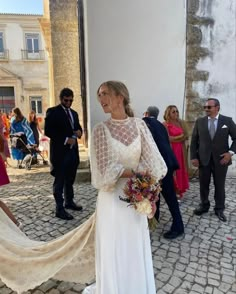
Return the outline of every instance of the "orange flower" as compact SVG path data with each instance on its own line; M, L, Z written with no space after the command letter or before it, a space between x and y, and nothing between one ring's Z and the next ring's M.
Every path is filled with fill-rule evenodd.
M142 184L142 188L146 188L150 185L148 183L144 182Z

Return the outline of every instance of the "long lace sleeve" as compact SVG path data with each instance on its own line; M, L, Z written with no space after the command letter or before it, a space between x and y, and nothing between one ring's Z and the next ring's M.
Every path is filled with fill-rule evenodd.
M119 162L119 158L118 154L111 145L109 136L108 131L103 123L99 123L94 129L92 133L91 144L91 155L90 153L91 160L91 164L92 184L95 188L100 189L106 190L111 190L124 170L124 167Z
M141 156L138 168L139 171L144 171L149 170L153 176L157 178L159 180L163 178L166 174L167 172L167 168L165 162L160 153L153 138L151 133L143 120L137 120L139 126L141 138L141 142L142 146Z

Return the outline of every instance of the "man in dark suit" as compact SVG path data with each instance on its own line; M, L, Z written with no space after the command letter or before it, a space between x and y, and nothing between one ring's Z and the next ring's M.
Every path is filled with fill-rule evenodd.
M51 174L55 177L53 185L53 193L56 204L56 217L67 220L73 219L72 215L68 213L65 209L82 210L82 206L76 205L73 199L74 195L73 186L79 162L79 155L77 139L82 136L82 129L80 125L77 112L70 108L73 102L73 91L68 88L62 89L59 97L61 102L60 104L47 110L45 121L45 135L50 138L50 150ZM65 202L65 208L64 207L64 200ZM62 198L64 193L64 199Z
M236 151L236 125L233 121L232 118L219 114L220 106L219 100L214 98L209 98L204 107L206 113L206 117L198 118L196 122L193 130L190 151L191 149L191 158L193 166L199 167L200 196L201 202L198 208L193 212L197 215L201 215L209 210L210 206L209 197L209 189L211 174L213 175L215 190L214 196L215 202L215 214L221 221L226 222L227 220L224 214L225 204L225 182L228 166L232 163L231 158ZM229 136L232 140L232 144L229 148Z
M173 239L183 234L184 232L184 227L175 190L173 178L173 172L180 167L179 166L176 158L171 148L167 131L163 124L158 121L157 118L159 113L159 109L154 106L149 106L147 110L144 115L145 116L143 119L151 132L155 142L168 168L168 171L166 175L162 180L162 194L168 206L170 212L172 216L173 222L170 230L166 232L163 236L167 239ZM157 204L157 210L155 216L157 220L159 219L160 199Z

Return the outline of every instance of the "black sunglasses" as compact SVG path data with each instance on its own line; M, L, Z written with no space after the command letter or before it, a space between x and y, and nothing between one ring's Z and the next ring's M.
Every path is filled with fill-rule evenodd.
M179 111L177 110L173 110L172 113L179 113Z
M73 99L63 99L64 102L68 102L72 103L73 101Z
M217 107L215 106L204 106L204 109L208 109L208 110L214 107Z

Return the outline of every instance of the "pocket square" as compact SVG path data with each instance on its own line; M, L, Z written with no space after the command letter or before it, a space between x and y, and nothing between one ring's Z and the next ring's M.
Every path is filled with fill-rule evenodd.
M229 128L225 125L223 125L222 128Z

